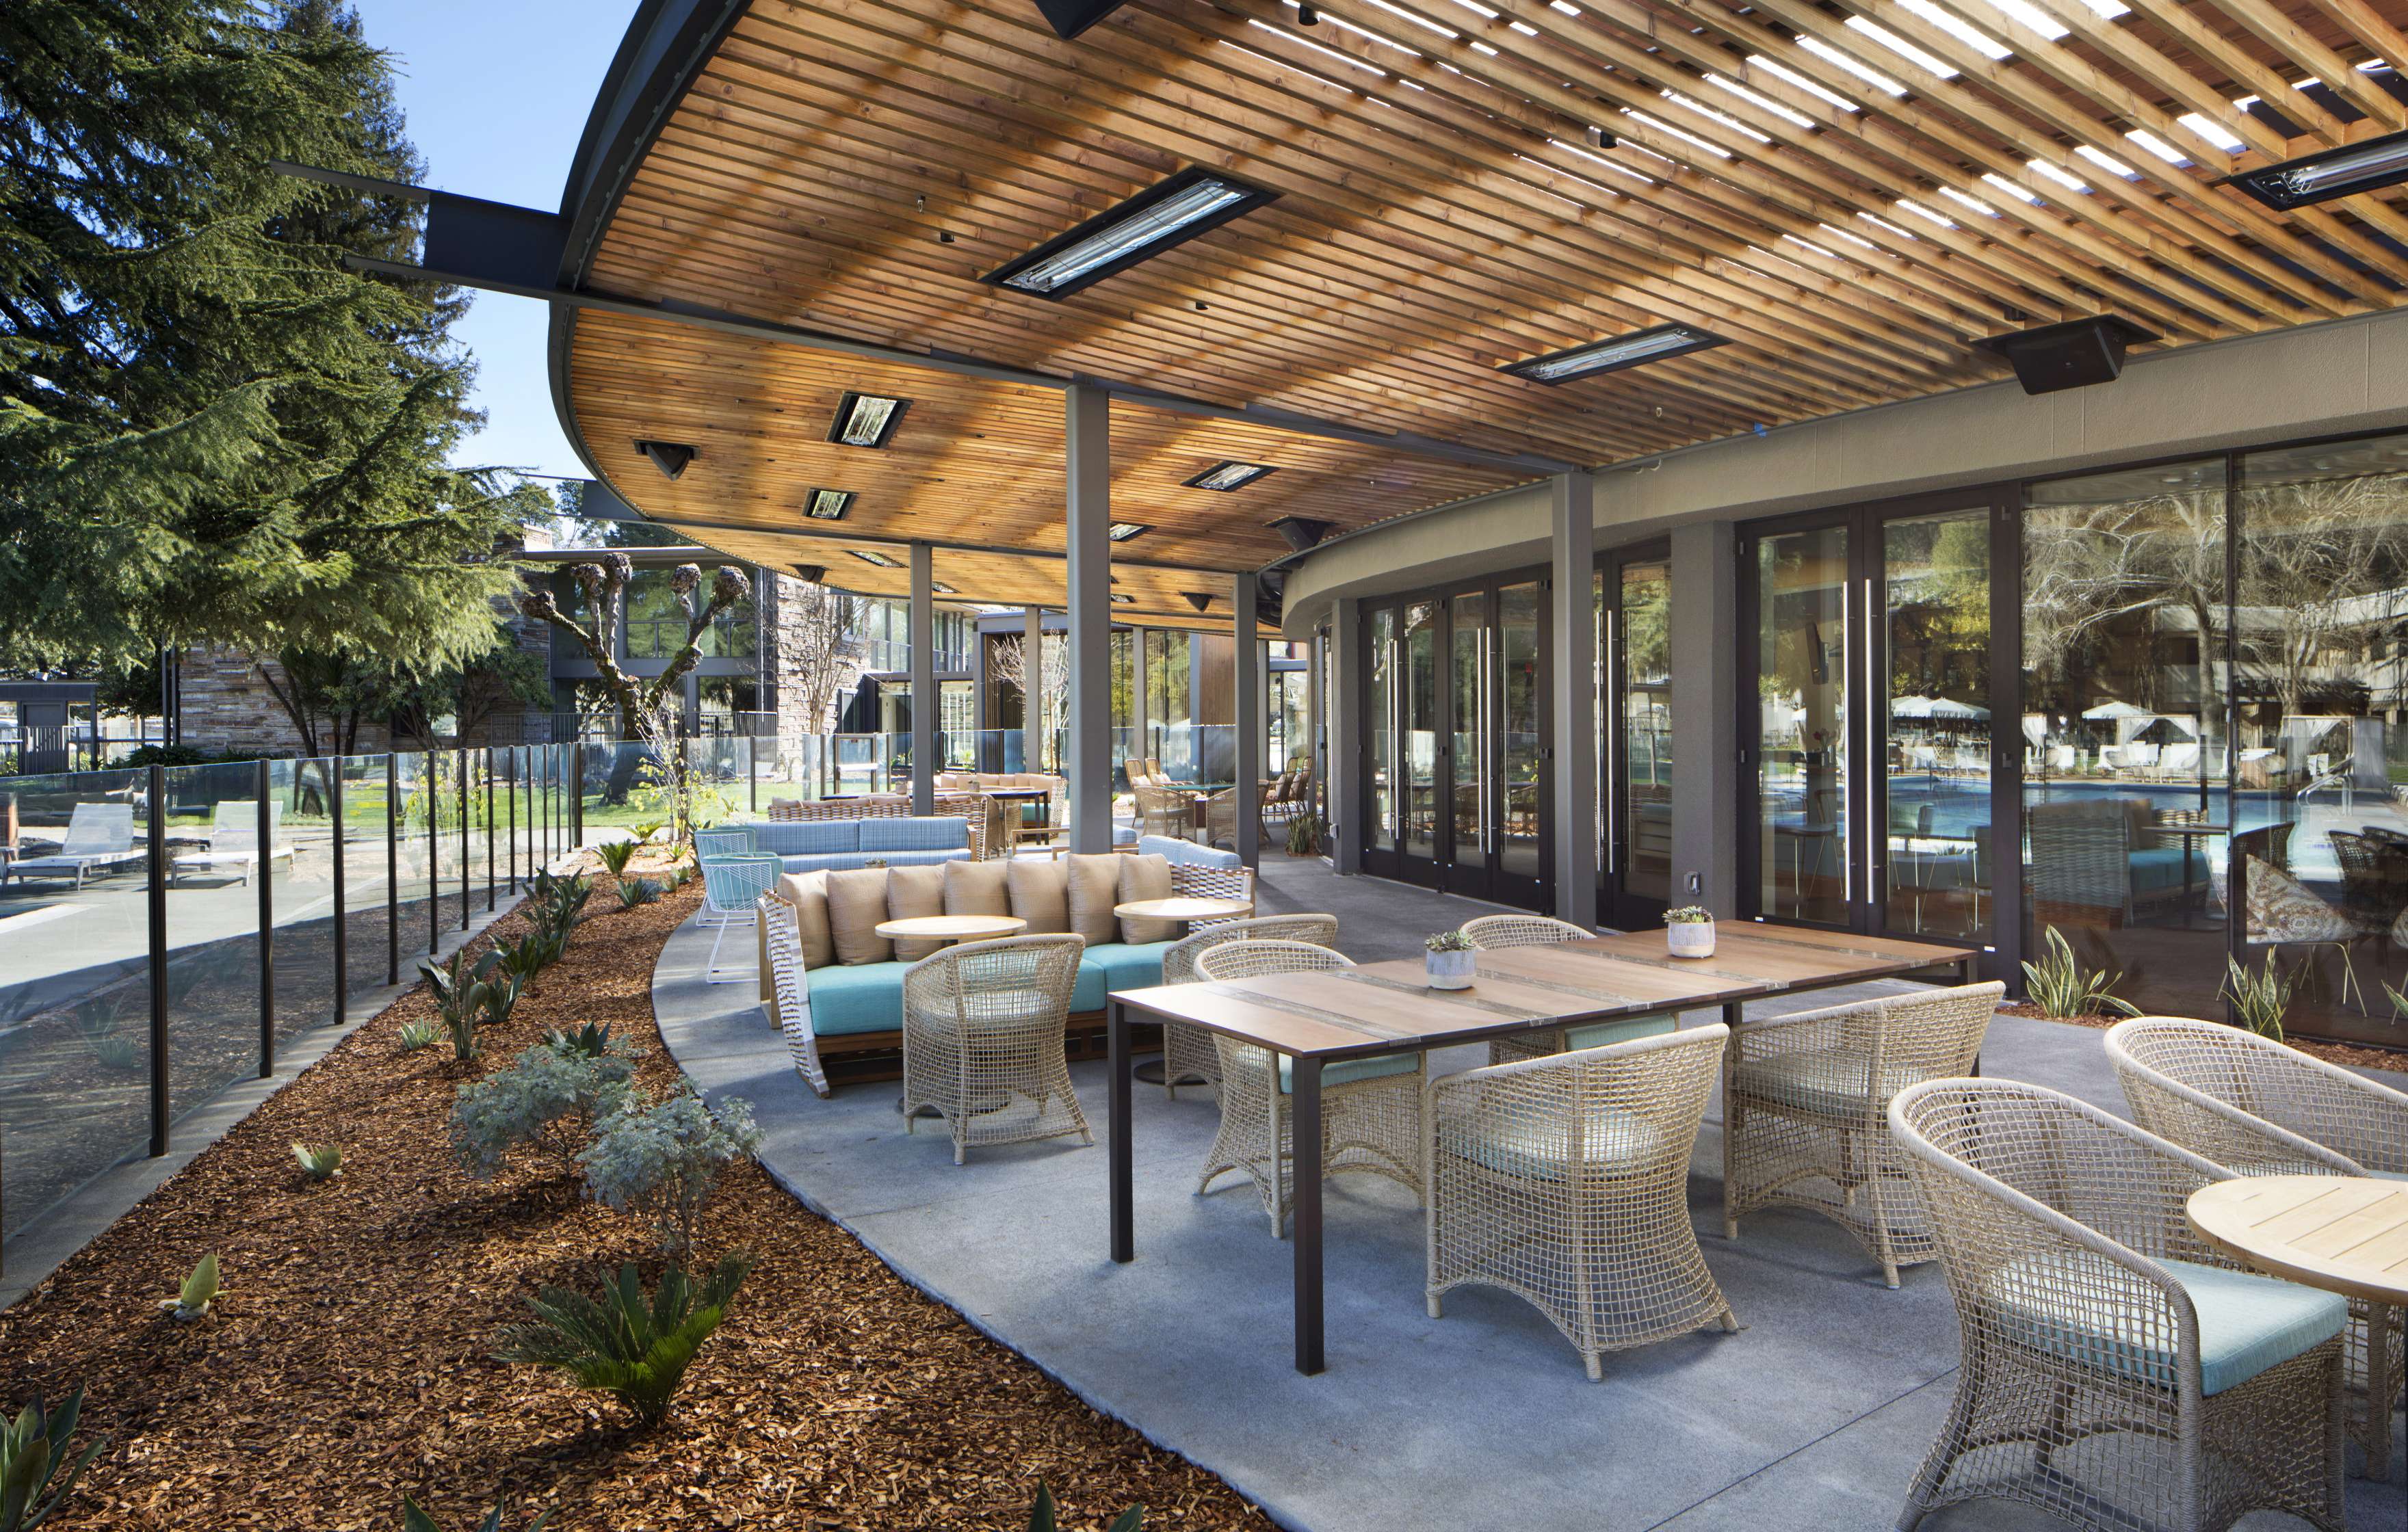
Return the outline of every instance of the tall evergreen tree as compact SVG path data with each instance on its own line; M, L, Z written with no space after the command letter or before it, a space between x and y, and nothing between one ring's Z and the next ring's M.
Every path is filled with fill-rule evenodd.
M466 404L474 366L447 335L466 302L456 292L347 271L345 252L409 258L420 208L284 178L267 168L277 159L408 182L420 172L391 93L388 60L364 41L356 17L331 0L10 0L0 7L0 666L134 665L164 646L212 641L265 653L298 651L361 656L426 673L486 649L513 572L494 551L521 518L548 508L541 492L445 465L480 416Z

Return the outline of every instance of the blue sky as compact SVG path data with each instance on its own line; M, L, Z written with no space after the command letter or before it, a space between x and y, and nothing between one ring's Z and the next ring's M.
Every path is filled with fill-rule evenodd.
M367 41L394 56L398 97L431 187L548 210L557 209L578 136L638 0L354 0ZM489 414L484 431L465 440L455 459L461 464L507 465L541 473L575 476L584 473L555 421L545 372L546 306L528 299L480 294L454 333L480 363L476 403Z

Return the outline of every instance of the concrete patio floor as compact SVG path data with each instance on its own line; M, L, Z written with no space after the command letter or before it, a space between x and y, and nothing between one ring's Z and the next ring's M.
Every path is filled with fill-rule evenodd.
M1332 1181L1327 1197L1327 1373L1305 1379L1290 1367L1290 1257L1247 1186L1192 1195L1217 1115L1210 1093L1140 1086L1136 1096L1137 1262L1117 1268L1107 1258L1105 1153L1068 1140L982 1150L957 1168L940 1129L906 1135L891 1085L852 1086L821 1102L800 1081L745 985L701 982L709 935L687 928L670 941L654 977L654 1001L666 1045L707 1097L744 1096L766 1134L761 1160L797 1199L846 1227L889 1265L1105 1411L1223 1476L1286 1526L1333 1532L1429 1528L1876 1528L1889 1526L1950 1399L1957 1344L1952 1307L1938 1267L1912 1267L1893 1293L1856 1244L1826 1220L1781 1211L1751 1217L1736 1243L1719 1238L1720 1106L1712 1110L1693 1164L1691 1201L1706 1258L1746 1329L1698 1335L1609 1357L1603 1383L1586 1382L1577 1354L1532 1308L1500 1292L1460 1290L1435 1322L1423 1308L1423 1216L1401 1189L1372 1177ZM1329 909L1341 916L1340 947L1360 959L1410 955L1425 932L1456 924L1484 907L1371 879L1337 879L1318 863L1268 858L1258 902L1261 910ZM2123 1104L2095 1032L2001 1016L1990 1033L1986 1072L2045 1083L2119 1111ZM2392 1529L2408 1523L2397 1452L2392 1483L2347 1481L2351 1525ZM1993 1502L1956 1508L1924 1524L1934 1530L2058 1526L2039 1511ZM1099 1141L1106 1130L1103 1067L1081 1065L1072 1073ZM1434 1074L1484 1063L1476 1050L1434 1053ZM1762 1005L1766 1014L1828 1002L1844 991ZM2300 1525L2261 1514L2249 1528Z

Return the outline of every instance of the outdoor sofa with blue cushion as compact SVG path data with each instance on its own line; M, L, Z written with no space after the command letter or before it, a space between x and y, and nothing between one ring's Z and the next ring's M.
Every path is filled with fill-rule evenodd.
M963 817L940 816L922 818L880 817L854 820L774 821L746 824L755 851L780 856L789 874L863 867L873 859L893 866L929 865L973 856L970 821Z

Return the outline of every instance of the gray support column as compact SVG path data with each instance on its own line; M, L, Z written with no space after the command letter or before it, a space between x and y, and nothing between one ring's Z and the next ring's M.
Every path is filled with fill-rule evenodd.
M911 704L912 813L923 817L934 813L934 785L938 761L937 737L939 709L936 675L933 609L933 549L929 544L914 542L910 549L910 591L908 623Z
M1680 768L1672 780L1672 903L1699 903L1725 919L1738 914L1739 789L1736 637L1740 622L1733 525L1727 522L1680 526L1671 534L1670 641Z
M1022 730L1023 772L1042 772L1044 736L1040 702L1042 691L1043 609L1032 606L1024 609L1024 644L1023 666L1024 686L1024 721Z
M1365 700L1362 692L1363 661L1359 603L1349 598L1336 601L1330 627L1331 665L1334 680L1327 699L1327 767L1326 778L1329 845L1334 870L1340 874L1359 873L1363 868L1362 815L1365 762L1362 754Z
M1583 927L1595 926L1598 875L1596 664L1597 635L1593 599L1595 480L1586 472L1557 475L1552 482L1551 526L1553 770L1551 791L1555 824L1554 872L1556 916Z
M1263 666L1257 636L1255 576L1250 573L1234 576L1232 598L1235 635L1234 755L1235 850L1247 866L1258 866L1260 858L1259 785L1262 775L1266 724Z
M1146 666L1148 630L1142 626L1128 629L1132 665L1132 684L1130 723L1131 738L1126 752L1133 756L1148 755L1151 749L1147 723L1148 694Z
M1068 778L1070 845L1075 852L1106 852L1111 849L1110 599L1110 395L1093 385L1073 385L1066 393L1068 565L1068 642L1069 646L1069 699L1066 767Z

